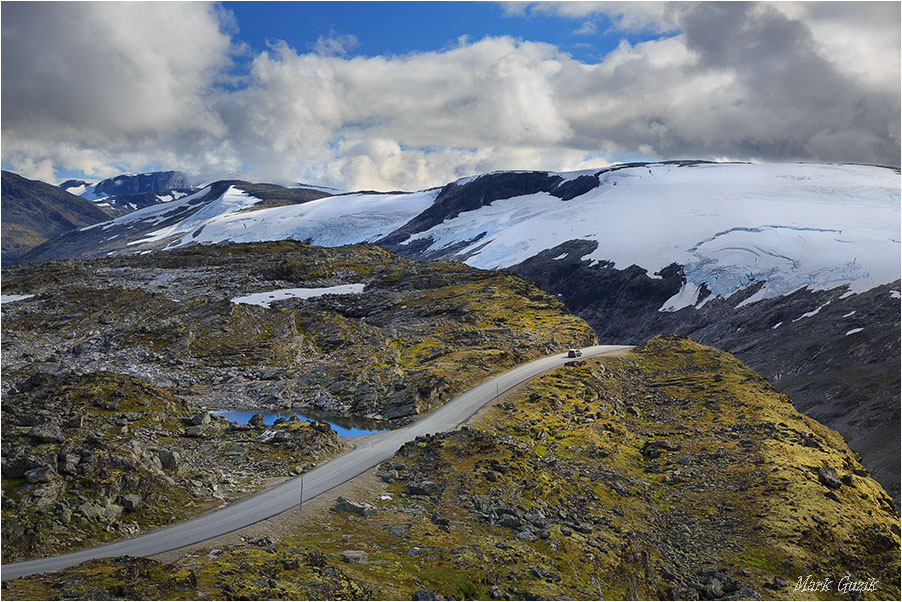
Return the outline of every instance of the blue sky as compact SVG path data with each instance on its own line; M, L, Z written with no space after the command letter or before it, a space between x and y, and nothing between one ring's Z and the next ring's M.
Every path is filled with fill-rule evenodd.
M579 19L551 14L511 14L502 3L488 2L225 2L224 7L235 15L239 31L238 38L260 52L271 43L281 39L299 51L312 49L319 37L354 35L359 43L349 54L369 56L405 54L411 52L439 51L457 42L460 37L467 36L474 41L489 36L511 36L520 39L553 44L583 62L596 62L613 49L624 39L632 43L662 36L648 31L635 33L614 30L608 17L598 14ZM592 23L593 33L579 33L585 23Z
M73 176L96 178L160 169L177 169L206 178L232 177L288 183L300 181L347 189L409 190L441 185L457 178L499 169L579 170L639 159L696 159L764 161L841 161L898 165L900 141L900 4L896 2L711 3L609 2L508 4L485 2L399 3L3 2L2 19L2 165L27 177L54 182Z

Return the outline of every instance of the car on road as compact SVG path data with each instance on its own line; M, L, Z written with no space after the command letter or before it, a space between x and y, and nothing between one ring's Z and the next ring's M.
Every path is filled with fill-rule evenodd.
M568 357L571 358L581 357L583 352L579 349L577 349L572 348L568 350Z

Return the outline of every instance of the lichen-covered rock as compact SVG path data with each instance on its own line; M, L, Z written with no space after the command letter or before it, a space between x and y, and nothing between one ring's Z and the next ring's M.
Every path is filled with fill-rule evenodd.
M405 485L405 492L411 495L433 495L440 492L443 486L433 481L427 480L417 480L409 482Z
M357 564L367 564L369 557L365 551L358 550L345 550L340 554L343 562Z
M335 504L332 509L335 512L344 512L356 514L365 517L369 517L374 515L378 512L371 504L365 503L361 503L348 500L343 497L339 496Z
M50 422L47 422L34 426L29 430L28 435L39 443L58 443L63 441L63 434L58 424Z
M843 484L836 470L829 466L822 466L818 468L818 478L821 483L832 489L840 489Z

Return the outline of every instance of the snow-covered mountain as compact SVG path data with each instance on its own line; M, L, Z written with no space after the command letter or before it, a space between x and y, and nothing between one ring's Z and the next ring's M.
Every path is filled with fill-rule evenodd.
M189 194L195 190L190 186L188 177L180 171L163 171L138 174L124 174L97 182L73 179L62 182L58 185L71 194L79 196L92 202L112 217L117 217L138 209L174 200Z
M765 284L745 303L785 294L804 286L819 290L847 284L855 293L898 279L900 274L900 230L899 173L879 167L835 165L653 164L586 174L553 174L565 183L588 177L598 182L594 187L567 201L547 190L497 200L410 233L405 239L391 241L397 250L415 249L412 255L460 257L473 266L485 268L511 267L569 240L595 241L595 249L580 258L595 264L606 263L621 270L635 264L653 275L674 262L683 267L686 284L660 308L669 311L705 302L711 295L725 297L758 281ZM444 188L443 194L491 182L495 173Z
M428 259L455 258L479 268L511 268L567 242L584 240L593 247L579 246L581 262L621 270L637 265L653 280L674 263L683 271L680 287L660 305L660 311L673 311L729 296L753 285L757 291L743 303L784 295L798 289L823 290L844 286L857 293L897 280L900 274L900 179L898 170L870 166L793 164L731 164L672 162L629 165L576 173L498 172L457 181L442 188L406 194L341 194L298 205L268 206L237 184L226 187L212 185L190 195L167 197L165 205L153 205L75 234L96 244L80 244L77 256L135 252L200 243L242 242L291 238L327 246L373 241L408 256ZM110 187L102 182L83 191L86 198ZM41 259L73 255L47 249ZM551 259L559 261L570 256L562 252ZM115 245L104 245L112 236L120 241Z

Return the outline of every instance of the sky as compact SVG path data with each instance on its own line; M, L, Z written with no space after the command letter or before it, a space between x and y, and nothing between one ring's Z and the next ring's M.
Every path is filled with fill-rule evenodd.
M71 176L92 179L160 169L178 169L203 179L230 177L285 183L302 182L345 189L412 190L441 185L458 178L499 169L579 170L634 160L691 159L900 164L900 2L669 3L665 2L223 2L4 2L0 5L2 30L0 149L3 167L28 177L56 183Z

